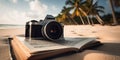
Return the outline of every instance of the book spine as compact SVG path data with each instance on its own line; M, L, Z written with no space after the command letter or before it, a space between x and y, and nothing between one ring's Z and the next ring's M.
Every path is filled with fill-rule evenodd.
M30 53L29 52L25 50L24 45L23 47L22 42L21 44L15 36L11 42L13 49L14 52L17 60L26 60L30 57Z

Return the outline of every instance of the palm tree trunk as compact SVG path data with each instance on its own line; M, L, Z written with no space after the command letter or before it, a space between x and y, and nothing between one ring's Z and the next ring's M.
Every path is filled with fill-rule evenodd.
M84 26L85 24L81 15L79 15L80 18L83 24Z
M77 26L78 24L75 20L71 18L72 22L73 21Z
M93 26L94 24L94 23L91 17L91 22Z
M73 22L69 17L70 20L68 20L71 25Z
M87 20L90 26L90 23L91 25L89 17L87 15Z
M93 16L91 14L90 18L91 24L94 25L93 19L92 21Z
M69 14L68 16L67 14L68 18L70 18L70 21L73 21L77 26L78 24L75 20L71 18Z
M80 7L79 9L87 18L88 24L90 24L90 21L88 16Z
M109 4L111 8L112 12L113 20L113 24L116 25L118 23L115 16L115 12L114 9L112 1L113 2L112 0L109 0Z
M103 25L104 22L102 20L99 16L100 15L95 14L97 15L95 15L98 22Z

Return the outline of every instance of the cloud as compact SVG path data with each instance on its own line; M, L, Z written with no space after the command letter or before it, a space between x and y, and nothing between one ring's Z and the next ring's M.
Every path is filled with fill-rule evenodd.
M51 8L51 10L57 10L58 9L54 4Z
M28 2L30 1L28 0L23 0Z
M9 6L5 6L4 7L0 12L1 15L2 13L0 20L0 24L25 24L25 22L26 22L33 19L36 20L44 19L48 10L47 7L48 6L44 4L37 0L29 0L28 3L28 7L30 8L26 11L16 10L18 9L12 8L7 7ZM12 2L17 3L18 0L11 0ZM0 6L2 9L3 6Z
M18 0L10 0L14 3L17 3Z
M98 0L93 0L93 4L95 4L97 1Z
M49 7L48 10L50 10L46 13L51 14L54 16L57 16L59 12L60 8L56 7L58 6L53 5Z
M26 24L24 23L30 19L27 17L25 12L21 12L16 10L12 10L8 12L7 12L1 16L0 21L2 24Z
M47 11L47 5L43 4L39 1L38 0L34 0L29 2L30 12L28 13L29 17L32 17L32 16L35 17L35 18L38 17L38 18L44 18L46 14ZM35 16L37 16L35 17Z

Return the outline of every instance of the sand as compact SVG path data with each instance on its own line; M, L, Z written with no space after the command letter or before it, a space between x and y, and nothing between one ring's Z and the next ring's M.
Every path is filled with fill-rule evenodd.
M94 50L86 50L82 52L67 56L63 57L56 58L53 60L120 60L120 26L105 26L97 25L93 26L89 25L68 25L64 26L64 36L69 37L82 37L80 38L84 37L83 38L93 37L98 38L96 39L100 41L105 45L103 45L99 47ZM4 57L4 60L10 60L9 50L8 46L9 48L7 37L13 35L25 34L24 33L25 29L23 28L19 28L15 29L16 28L12 29L0 29L0 59L3 59Z
M68 56L64 57L57 58L54 60L120 60L120 26L104 26L98 25L92 26L88 25L84 25L78 26L80 25L75 25L69 26L70 25L66 26L65 27L65 35L71 37L87 37L85 38L92 37L96 37L97 39L98 40L102 42L103 44L103 45L97 48L95 49L97 50L86 50L83 52L82 52Z
M23 34L24 32L24 28L16 28L18 29L14 28L10 29L11 28L7 29L0 29L0 59L5 60L11 60L10 56L11 58L10 53L9 44L8 37L15 35Z

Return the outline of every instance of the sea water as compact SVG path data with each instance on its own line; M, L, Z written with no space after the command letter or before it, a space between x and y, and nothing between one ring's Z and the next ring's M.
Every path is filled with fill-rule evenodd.
M0 29L5 29L18 28L24 28L24 25L11 24L0 24Z

